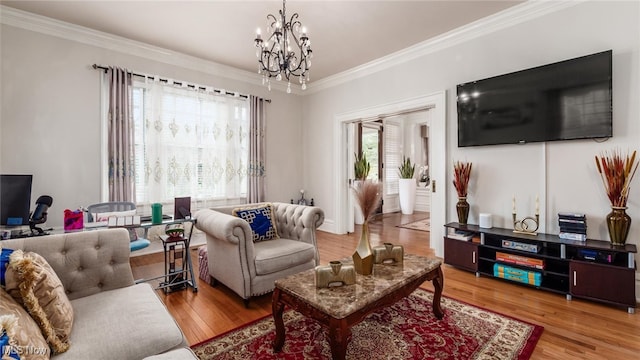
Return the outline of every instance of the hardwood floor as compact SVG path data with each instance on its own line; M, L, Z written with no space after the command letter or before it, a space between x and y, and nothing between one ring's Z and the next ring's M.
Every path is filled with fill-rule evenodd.
M453 298L545 327L531 359L637 359L640 352L640 314L628 314L626 310L577 299L568 302L563 296L500 280L483 277L476 278L474 274L443 264L444 280L444 295ZM271 314L271 297L267 295L252 299L249 310L245 308L242 299L222 285L212 287L198 279L199 292L179 291L170 294L158 293L183 330L189 342L195 344L267 315ZM426 213L415 213L411 215L391 214L381 216L370 225L370 237L372 245L390 242L404 246L405 252L433 256L433 252L430 248L427 233L398 227L396 225L426 217ZM339 235L323 232L317 233L321 263L350 256L359 240L360 230L357 226L355 234ZM162 273L163 259L161 253L131 258L135 278L147 278ZM193 264L197 267L197 250L192 250ZM431 283L423 283L423 288L432 289Z

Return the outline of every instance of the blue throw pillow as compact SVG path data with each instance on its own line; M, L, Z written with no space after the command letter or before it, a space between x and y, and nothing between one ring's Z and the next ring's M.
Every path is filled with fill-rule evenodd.
M6 332L3 328L0 332L0 348L3 355L10 359L20 360L20 356L14 346L11 345L11 340Z
M18 350L12 343L11 339L8 333L8 329L5 328L5 324L0 323L0 348L2 359L10 359L19 360L21 359L19 355ZM0 318L0 322L4 320L5 321L9 321L8 318L9 317L14 315L5 315L7 318Z
M253 233L253 241L256 242L279 238L274 220L274 213L272 204L267 204L257 207L243 208L233 209L233 215L243 219L249 223Z
M14 250L10 249L0 249L0 286L4 287L6 286L5 279L5 275L7 267L9 263L9 258L11 254L12 254Z

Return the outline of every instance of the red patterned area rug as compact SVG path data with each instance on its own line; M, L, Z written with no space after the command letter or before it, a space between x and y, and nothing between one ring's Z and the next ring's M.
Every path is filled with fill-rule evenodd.
M390 307L372 313L362 322L352 328L352 336L347 349L347 359L529 359L544 328L442 296L442 306L446 316L438 321L432 313L432 293L418 288L414 293ZM274 354L272 348L275 332L272 315L191 347L201 360L218 359L332 359L327 337L327 330L313 320L304 317L295 311L287 309L283 316L286 329L284 346L282 352Z

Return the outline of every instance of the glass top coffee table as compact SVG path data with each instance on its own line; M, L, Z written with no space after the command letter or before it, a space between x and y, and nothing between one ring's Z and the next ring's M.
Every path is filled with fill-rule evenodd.
M285 329L282 317L285 305L308 317L313 318L328 329L330 345L333 359L344 359L352 327L362 321L371 312L390 305L409 295L425 281L432 281L434 286L433 313L438 319L442 319L443 315L440 302L443 288L443 277L440 259L409 254L405 254L403 264L375 264L372 275L356 275L356 284L325 288L316 288L315 279L315 270L311 269L276 281L272 301L272 307L276 330L276 337L274 341L274 351L278 352L282 349L285 339ZM350 260L344 260L343 263L348 264Z

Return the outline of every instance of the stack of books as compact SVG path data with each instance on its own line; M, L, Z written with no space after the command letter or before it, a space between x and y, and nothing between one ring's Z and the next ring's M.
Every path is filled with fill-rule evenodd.
M534 271L530 271L522 269L514 268L510 266L505 265L496 263L493 267L495 277L501 278L509 280L532 285L536 286L540 286L542 278L542 273Z
M586 239L587 229L586 218L585 214L579 213L562 213L558 213L558 218L560 230L559 237L563 239L585 241Z

